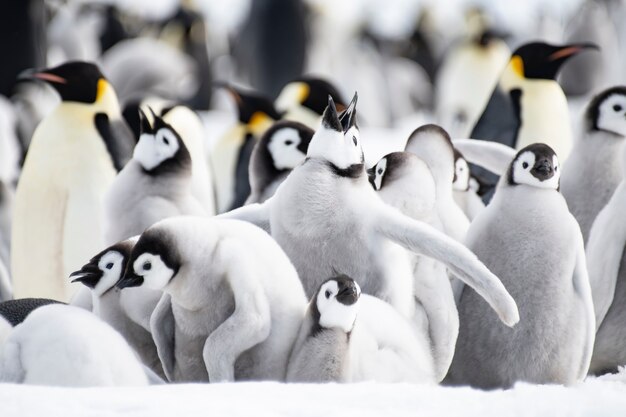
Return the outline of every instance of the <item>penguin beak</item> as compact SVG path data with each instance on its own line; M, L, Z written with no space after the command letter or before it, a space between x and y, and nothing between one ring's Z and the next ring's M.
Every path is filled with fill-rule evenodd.
M536 162L531 171L531 174L541 181L549 180L554 174L552 164L547 158L543 158Z
M355 126L356 122L356 106L358 99L358 95L356 91L348 107L339 117L342 127L344 133L348 131L351 127Z
M121 279L117 282L115 286L120 289L131 287L137 287L142 285L144 281L144 278L134 273L131 269L130 265L129 268Z
M369 180L369 182L376 191L377 189L375 182L375 176L376 178L375 171L375 167L373 167L367 170L368 182Z
M18 80L32 80L36 79L55 84L67 84L67 80L64 78L46 71L38 72L33 69L28 69L21 72L18 76Z
M328 104L323 114L322 119L322 125L324 128L334 130L338 132L343 132L343 128L338 116L336 108L334 101L330 95L328 97Z
M597 50L601 49L596 45L591 43L584 43L580 44L576 44L566 45L557 50L548 56L548 61L552 61L563 62L568 59L576 55L586 49L593 49Z
M98 268L96 264L90 262L81 268L81 270L74 272L70 274L70 278L75 278L70 282L78 282L83 284L89 288L93 289L98 283L102 276L102 271Z
M345 287L341 289L338 293L336 297L337 301L347 306L352 305L358 301L359 297L359 293L356 286L353 284Z

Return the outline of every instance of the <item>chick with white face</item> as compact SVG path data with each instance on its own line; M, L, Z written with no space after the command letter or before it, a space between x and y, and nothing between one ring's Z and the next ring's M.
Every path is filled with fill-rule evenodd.
M498 275L517 303L522 319L514 329L506 328L489 316L487 308L470 288L464 287L459 304L460 329L455 354L448 377L448 382L461 385L470 385L486 389L510 387L518 381L537 383L573 384L582 380L587 374L595 335L595 321L581 231L558 190L561 169L556 154L546 144L534 144L520 150L510 165L508 173L501 178L492 201L475 219L469 229L466 244L487 266Z
M460 152L455 149L455 175L453 183L453 196L456 203L460 207L471 222L476 216L485 206L477 192L477 190L471 186L471 173L468 163Z
M338 271L356 278L364 293L376 296L388 302L406 318L413 317L415 310L411 264L406 249L441 261L463 280L482 294L506 323L513 325L518 319L515 304L496 278L465 247L425 224L408 218L384 203L370 186L364 166L355 114L356 96L340 120L331 99L324 114L322 125L314 135L309 147L305 162L294 169L278 189L275 195L263 204L252 204L219 216L247 220L268 230L294 263L307 294L313 295L325 277L332 276Z
M262 230L244 222L211 218L177 217L161 221L147 229L133 248L125 274L118 287L146 287L164 292L150 320L151 330L166 377L170 381L187 381L284 380L288 357L304 313L306 302L303 289L293 266L277 244Z

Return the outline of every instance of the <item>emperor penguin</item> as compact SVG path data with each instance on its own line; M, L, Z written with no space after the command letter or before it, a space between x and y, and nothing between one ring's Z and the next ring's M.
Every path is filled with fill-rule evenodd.
M163 220L147 229L141 236L133 249L123 278L117 284L118 288L134 287L146 287L164 292L150 320L151 331L164 372L169 381L190 381L285 380L288 358L306 307L306 298L294 267L275 241L261 229L242 221L211 218L198 218L182 216Z
M428 124L417 129L411 133L405 147L405 151L413 153L422 159L429 167L435 180L436 188L436 201L438 214L443 226L443 230L447 235L460 242L464 240L469 224L469 220L455 201L453 195L453 185L455 174L455 158L453 145L447 132L438 125Z
M478 194L481 185L479 180L472 176L468 162L456 148L454 149L455 161L455 174L453 184L453 196L456 203L460 207L471 222L476 216L485 206L481 198Z
M163 370L158 357L155 344L151 336L149 323L150 317L162 295L161 291L150 289L146 287L125 289L121 290L115 286L122 277L130 258L132 249L138 240L138 236L117 243L97 254L79 270L74 272L70 276L73 283L81 283L90 289L92 299L93 313L120 333L138 355L143 364L147 366L162 378L164 378Z
M151 225L164 218L182 215L191 215L202 216L207 215L202 206L191 193L192 161L188 150L178 133L159 116L153 115L154 124L151 127L146 117L142 116L142 132L133 153L133 157L115 179L105 197L105 243L111 244L140 234Z
M595 310L596 326L596 336L590 369L590 373L596 375L608 372L615 372L621 366L626 365L626 349L624 348L626 339L626 309L624 305L626 297L626 258L623 253L626 246L626 223L623 218L623 208L626 201L626 148L622 147L622 180L607 203L597 216L594 221L590 231L586 249L587 260Z
M327 97L331 96L335 102L338 110L345 108L346 104L338 90L330 81L322 78L311 76L305 76L294 80L285 85L274 102L275 108L281 113L284 120L289 120L299 122L312 129L316 129L319 125L322 114L327 104Z
M81 266L83 261L103 248L102 220L104 194L114 179L117 171L123 167L132 153L132 134L122 121L116 94L96 65L84 62L69 62L57 67L30 74L31 78L43 80L53 86L63 100L38 126L32 138L15 195L12 234L11 267L16 298L39 296L66 301L71 297L72 289L64 278Z
M231 86L225 86L227 90L234 99L237 106L238 116L238 123L216 142L211 151L211 163L215 180L217 198L218 212L223 212L243 205L250 194L249 174L248 169L252 151L257 141L281 116L268 99L256 93L246 92Z
M581 133L575 142L570 158L564 165L561 181L561 190L567 202L571 212L579 224L586 242L594 220L600 211L608 202L623 177L621 151L624 146L626 134L626 86L617 86L605 90L594 97L588 105L583 117Z
M273 195L278 187L295 167L305 160L308 147L314 131L301 123L290 121L279 121L274 124L262 137L256 144L251 156L249 171L249 180L251 188L251 192L245 204L262 203Z
M413 273L413 290L416 303L416 313L413 320L414 330L423 340L427 341L432 352L436 378L439 382L445 377L452 359L458 330L458 316L455 299L445 266L439 262L421 255L411 254L411 266ZM370 182L382 200L410 218L425 222L442 232L443 228L437 212L435 182L427 165L414 154L407 152L394 152L381 159L375 166L368 170Z
M362 295L358 283L343 274L324 281L312 297L291 354L287 374L287 382L358 382L365 381L434 383L435 379L430 349L426 342L416 337L409 322L405 319L388 304L372 296Z
M132 350L121 335L108 325L89 312L76 307L55 304L40 307L30 313L27 318L10 332L4 343L0 356L0 381L20 384L77 387L113 386L146 386L150 381L144 369Z
M513 329L502 326L487 313L488 308L470 288L465 287L458 306L460 327L456 350L447 381L457 385L469 385L484 389L507 388L519 381L543 384L549 383L570 385L583 380L589 368L595 333L595 320L582 236L578 225L559 191L560 165L554 150L545 144L533 144L519 151L505 176L501 178L492 201L473 221L468 232L466 244L487 266L497 274L518 305L521 321Z
M563 64L572 57L587 49L596 47L590 44L551 45L543 42L532 42L520 46L513 52L496 85L481 115L470 134L472 138L499 142L519 150L533 143L539 138L543 138L549 146L553 148L563 163L567 159L572 147L572 131L567 100L563 91L555 79Z
M16 326L24 321L31 312L40 307L52 304L63 304L58 301L49 299L39 298L23 298L21 299L9 300L0 302L0 316L8 322L12 326Z
M10 265L11 233L13 215L14 193L13 187L0 179L0 259L8 268Z
M413 278L408 250L441 261L460 279L477 289L486 299L505 323L513 326L518 319L515 303L498 280L467 248L428 225L411 219L383 202L370 185L365 168L359 132L355 124L356 93L341 121L331 97L322 120L309 145L305 162L294 169L272 197L262 204L251 204L225 214L220 217L245 220L269 231L294 264L308 295L312 296L322 282L337 271L355 278L365 293L376 296L388 302L405 317L410 318L414 315Z

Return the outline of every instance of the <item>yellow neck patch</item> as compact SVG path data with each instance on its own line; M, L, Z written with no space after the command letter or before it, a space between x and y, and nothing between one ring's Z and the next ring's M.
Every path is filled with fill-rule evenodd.
M96 102L99 102L104 94L108 86L108 82L103 78L102 78L98 80L97 87Z
M256 136L258 137L273 124L274 120L270 116L263 112L258 111L253 113L248 123L249 130Z
M298 102L301 104L306 100L309 95L310 91L310 86L305 83L299 83L298 88L298 93L297 91L298 97Z
M523 61L521 57L517 55L516 55L511 58L510 63L511 66L513 70L516 74L522 78L524 78L524 68Z

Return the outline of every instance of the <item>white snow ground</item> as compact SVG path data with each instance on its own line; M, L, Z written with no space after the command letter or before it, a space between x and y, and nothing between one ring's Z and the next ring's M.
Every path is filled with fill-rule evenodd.
M534 416L601 417L626 416L626 386L623 375L620 381L592 379L575 387L547 386L519 384L512 390L486 392L465 388L450 388L401 384L382 384L368 383L339 385L335 384L315 385L269 383L201 384L158 386L143 388L56 388L0 384L0 416L5 417L88 417L117 415L154 417L231 416L236 417L295 416L299 417L318 416L366 417L371 416L465 416L529 417Z

